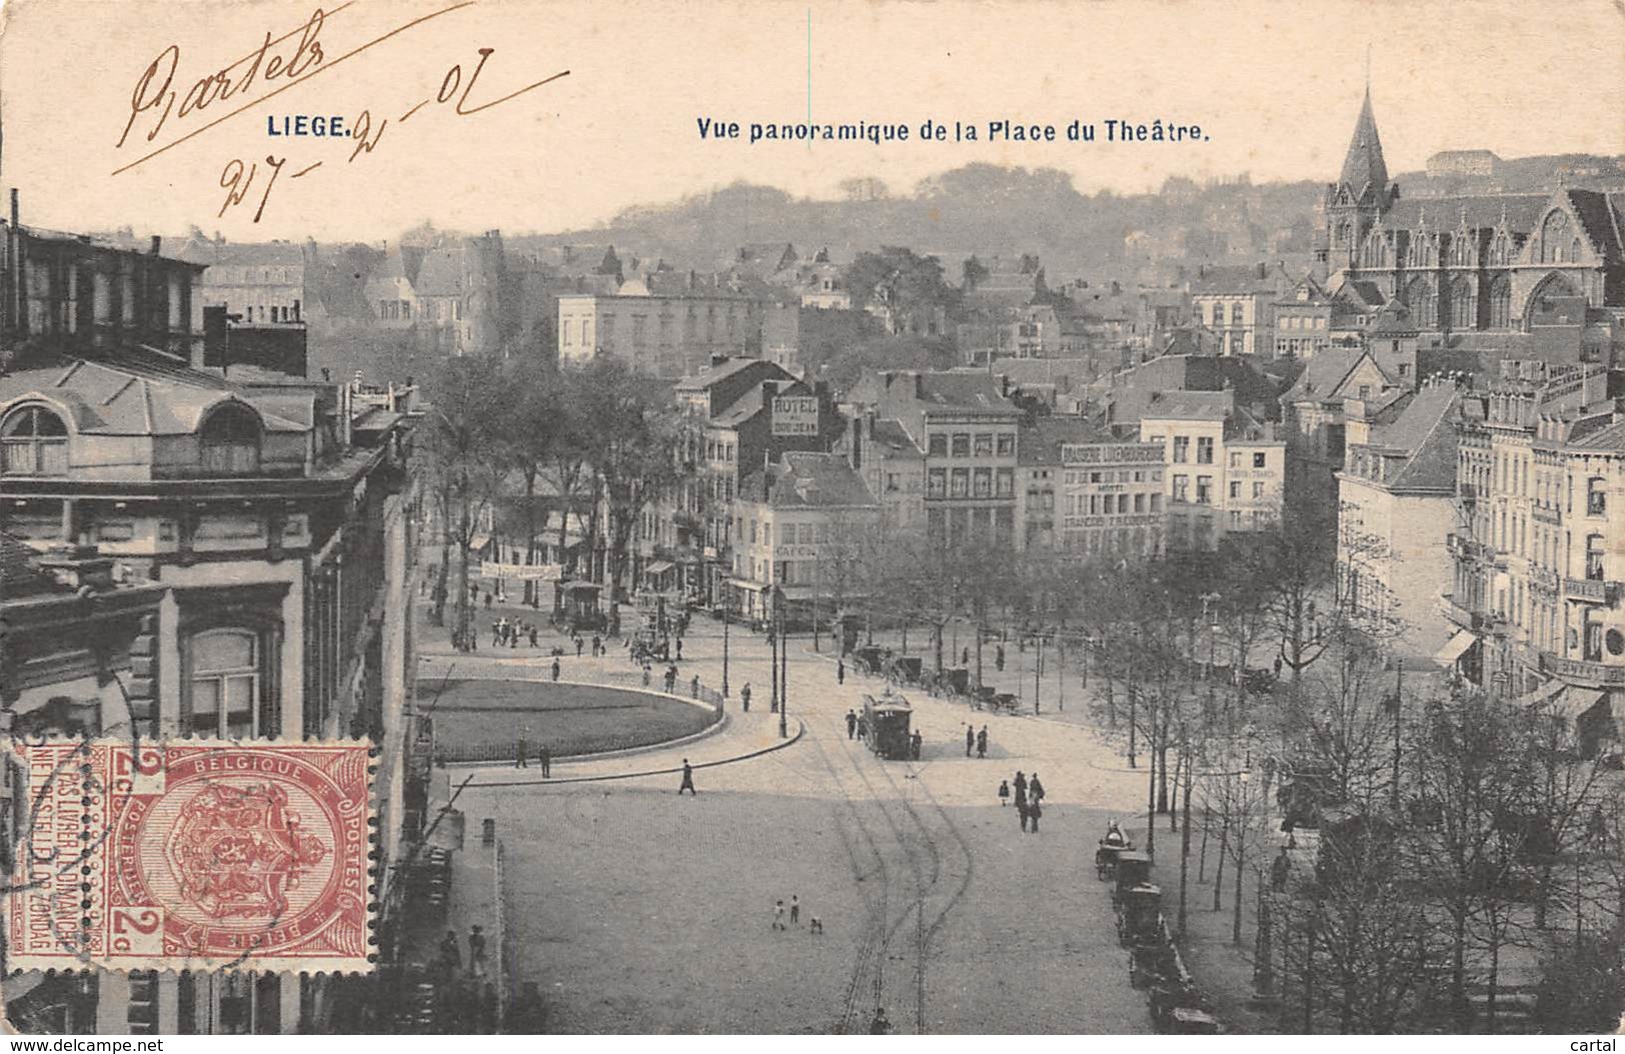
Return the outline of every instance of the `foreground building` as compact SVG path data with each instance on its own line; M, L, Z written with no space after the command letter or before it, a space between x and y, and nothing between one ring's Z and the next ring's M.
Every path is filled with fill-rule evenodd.
M388 958L401 903L393 862L421 825L425 789L409 768L411 653L407 606L411 546L405 468L407 449L401 414L352 407L349 389L250 370L205 370L197 267L183 262L10 227L0 385L0 545L4 566L0 610L8 631L0 650L0 725L42 733L251 738L370 738L378 747L380 957ZM114 1032L283 1032L354 1028L367 984L340 977L170 973L24 974L4 982L8 1018L26 1030ZM67 302L72 311L33 310Z

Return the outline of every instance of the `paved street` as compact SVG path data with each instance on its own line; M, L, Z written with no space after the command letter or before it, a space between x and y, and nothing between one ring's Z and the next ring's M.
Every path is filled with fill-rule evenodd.
M842 715L881 684L851 674L837 686L833 663L795 639L790 656L791 715L805 724L805 736L785 749L698 771L699 797L677 797L674 773L552 786L493 786L519 775L511 769L482 769L459 801L472 828L494 816L509 853L507 898L520 979L538 981L548 1003L550 1031L797 1032L865 1031L878 1004L899 1032L1144 1031L1150 1028L1143 994L1131 989L1105 886L1092 875L1093 843L1110 815L1135 816L1145 784L1087 730L1049 721L975 713L962 703L910 694L926 745L921 763L881 762L847 736ZM744 753L776 734L776 716L765 715L770 679L765 641L735 628L731 636L731 687L752 683L754 706L747 719L731 701L729 723L713 737L670 750L555 765L555 778L669 770L686 755L701 764ZM1018 770L1041 773L1047 793L1041 834L1022 834L1013 808L1000 808L995 787ZM697 619L686 641L682 677L721 682L721 626ZM550 657L457 657L458 676L542 677ZM637 675L614 651L609 660L564 659L564 680L626 680ZM796 894L804 905L799 929L772 930L773 902ZM966 720L990 729L989 759L964 757ZM432 678L447 660L426 628L424 672ZM822 939L807 932L813 914L826 926Z

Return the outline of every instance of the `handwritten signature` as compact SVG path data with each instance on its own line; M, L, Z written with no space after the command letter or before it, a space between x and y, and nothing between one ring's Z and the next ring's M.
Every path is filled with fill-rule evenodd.
M331 59L320 38L325 21L353 4L351 0L329 12L316 8L304 24L276 38L267 30L261 45L244 56L191 83L176 84L182 56L180 46L172 44L162 49L137 79L130 100L130 112L114 148L121 150L133 142L131 134L142 121L145 132L137 137L152 144L168 126L178 134L112 171L116 177L228 120L412 28L477 2L464 0L405 23ZM427 107L446 108L458 119L479 114L569 75L565 69L484 102L469 101L495 48L480 47L477 62L465 78L462 63L451 64L433 96L404 107L393 123L402 124ZM227 192L217 216L242 203L258 188L259 196L252 222L258 223L289 157L266 155L263 164L230 158L220 174L219 185ZM347 123L354 143L346 164L373 152L391 121L368 107ZM202 118L209 107L234 101L232 108L195 127L186 128L192 118ZM288 178L302 178L322 167L323 160L294 167Z

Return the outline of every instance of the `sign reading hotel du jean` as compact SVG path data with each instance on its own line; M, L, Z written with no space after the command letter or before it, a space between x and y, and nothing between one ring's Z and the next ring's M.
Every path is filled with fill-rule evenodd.
M818 435L819 401L816 397L800 396L779 396L774 398L772 406L772 433L776 436L813 436Z

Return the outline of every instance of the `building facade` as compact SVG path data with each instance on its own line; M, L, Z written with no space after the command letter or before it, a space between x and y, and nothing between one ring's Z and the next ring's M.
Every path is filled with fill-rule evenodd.
M1537 383L1499 384L1485 396L1482 419L1462 422L1457 467L1458 520L1448 540L1455 571L1444 609L1459 630L1438 657L1487 689L1548 707L1572 724L1588 751L1617 740L1625 688L1625 601L1618 583L1625 578L1625 534L1616 522L1625 501L1625 427L1606 393L1606 374L1594 368L1571 368Z

